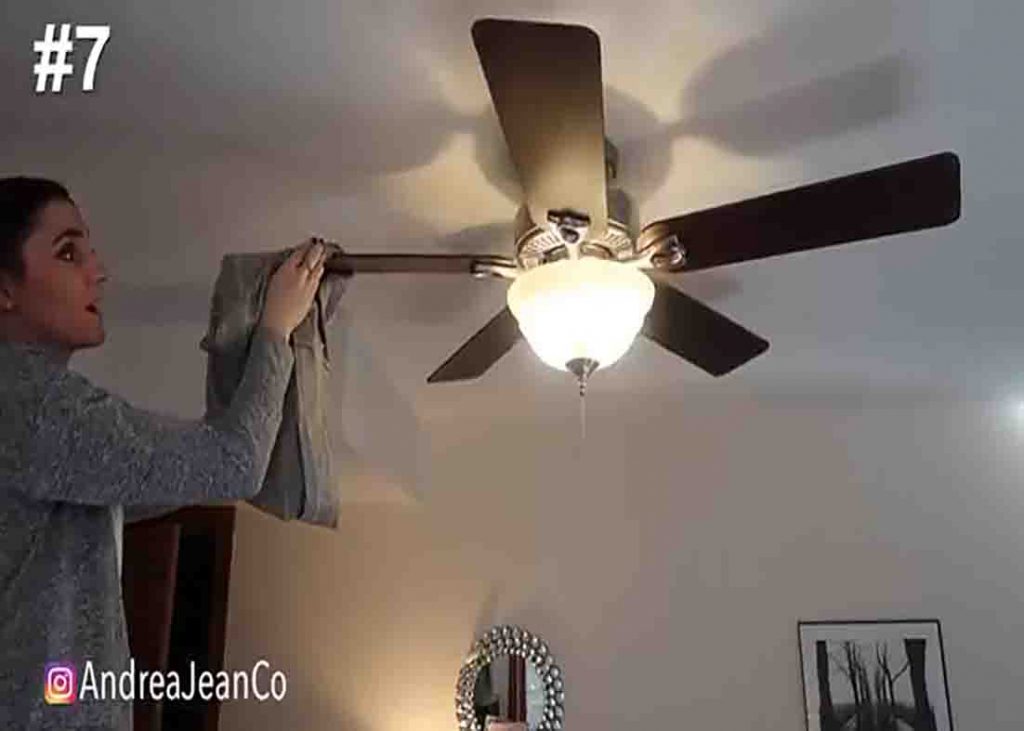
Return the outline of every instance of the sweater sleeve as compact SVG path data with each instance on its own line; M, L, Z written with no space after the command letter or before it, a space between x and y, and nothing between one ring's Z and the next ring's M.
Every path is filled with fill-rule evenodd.
M176 505L150 505L130 504L124 506L124 524L129 524L164 516L177 510L182 506Z
M16 481L36 499L99 505L171 506L253 497L260 489L281 422L284 397L291 375L294 357L286 340L258 326L253 334L243 376L227 410L203 420L186 420L136 408L121 398L98 387L76 372L61 368L42 381L35 403L26 407L25 431L19 446L26 478Z

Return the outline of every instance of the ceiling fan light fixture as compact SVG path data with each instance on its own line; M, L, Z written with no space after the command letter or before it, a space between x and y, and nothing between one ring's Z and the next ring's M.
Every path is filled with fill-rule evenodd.
M767 351L770 343L662 280L655 284L636 269L692 272L944 226L961 217L960 158L949 151L694 211L640 225L627 192L608 185L617 179L618 152L605 136L601 44L596 32L583 26L484 17L472 23L473 41L523 197L514 225L513 254L356 254L339 252L330 257L326 269L346 276L357 273L446 273L516 280L509 292L507 304L427 377L429 383L465 381L480 377L525 337L542 361L577 376L582 394L590 374L620 359L638 334L714 377L724 376Z
M622 263L589 257L566 259L542 265L520 274L508 291L508 304L524 336L540 360L557 369L570 371L570 362L582 359L597 362L597 369L610 366L625 354L643 325L645 317L653 302L655 289L649 277L635 268Z

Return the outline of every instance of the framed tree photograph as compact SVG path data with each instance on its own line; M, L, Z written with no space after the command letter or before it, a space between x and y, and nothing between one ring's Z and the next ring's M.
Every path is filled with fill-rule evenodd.
M941 629L939 620L898 620L890 621L798 622L806 717L808 731L953 731Z

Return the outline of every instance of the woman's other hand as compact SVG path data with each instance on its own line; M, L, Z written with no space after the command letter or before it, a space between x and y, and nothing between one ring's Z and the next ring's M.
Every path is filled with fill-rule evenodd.
M297 248L277 269L271 276L267 288L260 325L287 339L309 311L323 273L327 251L321 239L312 238Z

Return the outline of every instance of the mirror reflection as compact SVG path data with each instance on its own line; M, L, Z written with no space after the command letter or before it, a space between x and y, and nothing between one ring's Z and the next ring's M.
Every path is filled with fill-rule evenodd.
M537 731L543 718L545 706L545 687L533 663L521 657L510 655L502 655L493 660L478 673L472 702L478 726L486 731L510 731L517 728Z

